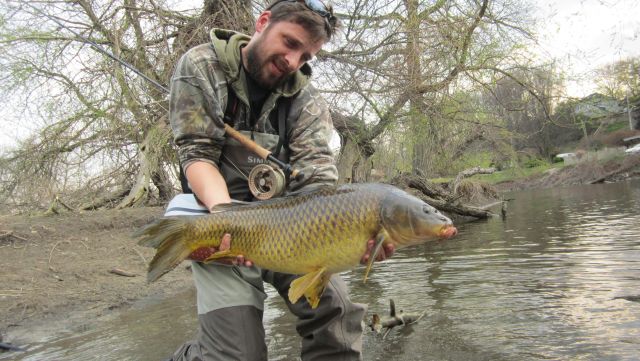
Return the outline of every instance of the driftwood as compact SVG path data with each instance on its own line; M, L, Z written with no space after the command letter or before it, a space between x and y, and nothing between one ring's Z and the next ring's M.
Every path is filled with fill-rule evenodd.
M11 241L16 240L24 242L28 242L28 239L19 236L13 233L13 231L4 231L0 230L0 241L7 240L7 241Z
M416 175L408 174L403 174L394 178L391 183L405 189L410 193L426 202L432 206L444 212L451 213L463 216L468 216L481 219L485 219L496 215L487 209L460 204L459 198L447 191L441 186L430 182L423 178Z
M53 200L48 209L44 214L47 215L59 214L60 212L59 206L60 208L60 206L65 209L69 211L73 211L73 209L62 201L59 197L60 196L56 195Z
M120 189L106 196L96 199L92 200L90 203L80 206L80 210L96 210L100 208L113 206L115 204L119 202L127 196L130 192L133 186L131 185L125 185Z
M0 342L0 350L13 351L25 352L26 350L17 346L12 345L8 343Z
M419 321L425 314L425 312L420 313L403 313L403 311L396 312L394 300L390 298L390 312L389 316L380 317L378 314L373 314L370 326L373 331L379 334L382 333L382 329L386 329L383 338L385 338L394 327L402 325L410 325Z
M136 277L136 274L129 272L118 268L114 268L109 271L109 273L110 273L121 276L128 277Z
M614 170L602 176L588 182L587 184L593 184L602 183L608 179L608 178L629 170L635 167L640 165L640 161L632 161L622 165L621 166Z
M496 169L491 167L492 168L483 168L479 167L474 167L463 171L458 174L453 182L452 193L455 194L457 193L458 186L463 179L478 174L489 174L494 173Z

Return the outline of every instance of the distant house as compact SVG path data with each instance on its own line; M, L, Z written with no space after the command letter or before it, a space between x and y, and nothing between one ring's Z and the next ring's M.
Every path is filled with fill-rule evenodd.
M576 153L562 153L558 154L554 157L562 159L565 164L574 164L578 161L578 157Z
M575 108L575 113L578 115L582 115L588 118L595 119L607 117L619 114L625 111L625 108L619 104L619 101L614 98L603 95L599 93L594 93L581 99Z

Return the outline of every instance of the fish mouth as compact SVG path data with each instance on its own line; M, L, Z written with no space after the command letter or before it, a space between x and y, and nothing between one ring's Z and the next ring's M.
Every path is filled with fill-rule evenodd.
M455 236L458 232L455 226L451 225L446 225L442 227L438 233L438 237L446 239Z

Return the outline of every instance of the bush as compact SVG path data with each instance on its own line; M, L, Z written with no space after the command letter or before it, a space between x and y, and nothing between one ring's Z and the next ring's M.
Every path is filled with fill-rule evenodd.
M544 160L537 158L531 158L524 162L523 166L526 168L537 168L535 167L543 166L547 164Z
M634 136L640 135L640 130L621 129L610 133L601 135L597 137L600 142L605 145L614 147L619 146L624 146L623 139Z

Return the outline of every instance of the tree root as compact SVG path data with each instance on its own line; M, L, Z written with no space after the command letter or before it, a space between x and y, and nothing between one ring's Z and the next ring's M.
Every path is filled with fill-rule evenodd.
M480 219L485 219L494 216L495 214L486 209L464 205L459 203L459 197L447 191L442 187L416 175L407 174L403 174L391 180L391 183L406 189L410 193L436 208L444 212L456 214L462 216L468 216Z

